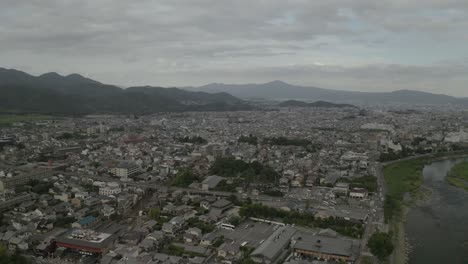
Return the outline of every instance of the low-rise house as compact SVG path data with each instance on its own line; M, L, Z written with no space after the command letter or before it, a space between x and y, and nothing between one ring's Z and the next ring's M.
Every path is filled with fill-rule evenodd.
M240 245L236 243L229 243L225 242L218 248L217 253L217 257L223 259L230 260L234 260L240 257L241 255Z
M136 246L142 239L142 234L139 232L134 231L131 231L127 232L120 237L120 242L126 244Z
M210 246L214 244L214 243L218 237L215 233L206 233L202 238L200 242L200 245L205 246Z
M200 240L202 235L202 231L198 228L194 227L195 228L190 228L185 231L184 238L184 242L190 244L198 244Z
M76 222L72 223L72 228L79 228L86 229L90 228L96 224L97 224L97 218L93 216L88 216L84 218L83 218Z
M362 188L353 188L349 193L349 197L351 198L362 199L366 198L368 194L367 190L366 190Z
M337 182L333 188L333 192L338 195L343 195L347 196L349 191L349 183Z
M229 201L225 199L220 199L211 205L210 213L209 213L211 217L217 218L221 217L223 213L232 208L233 206L232 202Z

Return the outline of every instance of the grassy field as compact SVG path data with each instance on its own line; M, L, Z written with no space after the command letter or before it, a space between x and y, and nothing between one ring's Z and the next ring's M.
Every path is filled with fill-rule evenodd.
M424 157L411 160L401 161L385 166L383 169L384 176L387 188L387 195L385 199L384 209L385 219L390 226L390 229L393 235L393 241L395 248L394 253L388 261L393 264L406 263L407 259L407 247L405 239L404 224L407 212L415 202L426 199L430 194L430 190L424 188L420 188L423 182L423 176L422 172L424 167L429 162L452 156L457 153L442 153L433 157ZM468 187L468 162L463 162L454 167L451 173L461 175L458 177L447 177L447 181L454 185L461 187L463 182L464 187ZM411 194L411 200L404 200L406 192Z
M43 120L51 119L53 118L49 116L39 115L0 115L0 126L6 126L18 122L36 121Z
M446 178L447 182L454 186L465 189L467 192L468 190L468 164L467 160L457 164L453 167L449 173Z
M389 223L392 236L392 241L395 247L394 252L388 260L388 263L405 263L407 259L407 254L404 227L404 220L409 207L404 204L404 197L407 192L415 196L416 196L423 182L423 178L422 171L428 160L427 158L419 158L417 159L403 161L388 165L383 168L383 172L387 188L387 193L384 205L384 211L385 221Z
M383 170L384 175L387 186L387 194L393 197L397 198L402 199L405 193L409 192L413 192L417 190L421 185L423 180L422 174L422 170L427 160L426 158L421 158L419 159L409 160L396 163L386 166Z

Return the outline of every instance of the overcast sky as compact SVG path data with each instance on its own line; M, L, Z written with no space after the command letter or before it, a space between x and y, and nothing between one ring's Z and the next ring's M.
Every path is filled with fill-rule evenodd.
M375 91L389 91L401 89L412 89L468 97L468 0L207 0L0 0L0 67L19 69L36 75L51 71L63 74L78 73L102 82L120 85L195 86L216 82L229 83L261 83L279 79L294 84L346 90Z

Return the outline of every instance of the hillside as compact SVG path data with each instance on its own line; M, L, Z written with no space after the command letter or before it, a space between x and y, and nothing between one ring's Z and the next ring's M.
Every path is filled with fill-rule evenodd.
M274 81L269 83L259 84L223 84L215 83L199 87L190 88L191 90L209 92L225 92L237 97L246 99L257 98L276 100L307 100L336 102L356 104L393 104L397 103L408 104L427 104L438 105L445 104L468 105L468 98L458 98L441 94L434 94L425 92L410 90L402 90L390 92L363 92L336 90L293 85L280 81Z
M349 104L338 104L325 101L319 101L311 103L307 103L302 101L294 100L286 100L288 101L281 102L278 106L285 107L306 107L327 108L357 108L356 106Z
M113 85L109 85L74 74L63 76L56 73L48 73L36 77L20 71L0 68L0 91L2 95L0 99L0 112L19 112L76 115L95 113L136 113L140 114L167 111L189 111L241 110L251 108L241 100L227 93L214 93L187 91L176 88L144 87L135 87L123 89Z

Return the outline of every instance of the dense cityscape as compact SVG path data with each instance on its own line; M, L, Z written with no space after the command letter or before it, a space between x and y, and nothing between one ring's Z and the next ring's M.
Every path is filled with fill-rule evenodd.
M36 263L279 263L369 263L388 257L397 245L393 245L389 233L393 207L383 200L393 191L385 188L381 165L411 157L463 151L468 135L463 129L466 122L465 111L420 109L405 111L374 108L336 107L277 107L267 104L257 111L162 113L144 116L94 115L77 118L50 118L38 116L26 121L13 121L1 128L0 183L2 216L0 238L6 249L16 251Z
M0 264L468 264L468 0L344 0L322 1L300 0L42 0L0 0Z

